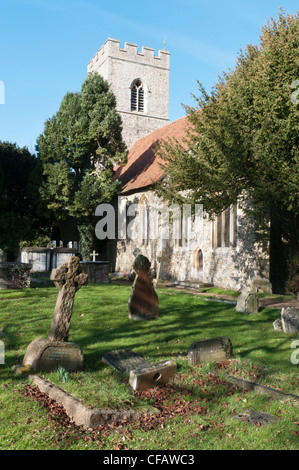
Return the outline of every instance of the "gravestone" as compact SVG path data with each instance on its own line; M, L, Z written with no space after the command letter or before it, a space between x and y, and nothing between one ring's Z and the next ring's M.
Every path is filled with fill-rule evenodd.
M25 288L30 287L30 273L33 265L27 263L13 262L2 262L0 265L0 289L21 289Z
M253 293L247 290L246 290L242 292L238 298L236 307L236 311L239 312L246 314L257 314L258 312L258 299L255 293Z
M295 334L299 332L299 316L295 307L286 307L281 309L281 318L278 319L274 321L273 326L274 330L277 331L282 331L287 334Z
M189 364L193 365L202 364L209 361L216 362L222 362L228 360L233 354L233 350L231 340L227 337L218 337L216 338L195 342L194 342L189 349L188 354L188 358Z
M83 272L88 275L88 281L91 283L108 283L111 281L109 280L110 262L108 261L80 261L80 266Z
M151 280L149 276L149 271L151 264L147 257L139 254L134 261L133 268L136 274L128 304L129 310L129 318L136 320L147 320L156 319L159 315L158 297L155 291Z
M60 366L69 371L81 369L83 365L83 355L79 346L74 343L68 342L69 331L75 294L81 287L87 283L88 275L81 273L79 257L69 257L66 262L56 269L52 270L51 277L59 291L55 309L48 338L39 338L31 342L26 351L23 361L23 366L30 366L32 370L41 370L48 371L55 370Z
M31 342L27 349L23 362L23 366L30 366L32 370L36 371L38 370L48 372L56 370L59 366L70 372L82 369L83 365L83 354L80 347L74 343L70 342L53 341L45 338L38 338Z
M277 423L280 419L276 417L267 413L253 410L245 410L245 411L238 414L234 416L234 418L243 421L247 422L252 425L259 426L263 426L268 425L272 423Z
M164 385L176 374L176 363L172 360L163 361L152 365L150 364L132 350L116 350L108 353L101 358L103 362L111 366L120 373L123 374L129 373L129 382L133 389L143 391L158 385Z

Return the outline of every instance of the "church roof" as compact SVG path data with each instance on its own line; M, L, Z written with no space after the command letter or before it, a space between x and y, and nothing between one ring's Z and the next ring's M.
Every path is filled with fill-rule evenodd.
M128 154L126 166L121 167L117 167L115 171L114 178L120 180L123 185L121 193L133 193L149 187L154 183L160 180L164 177L164 171L159 164L163 161L156 153L157 146L163 140L169 138L176 138L180 143L185 135L187 124L187 117L185 116L163 127L140 139L133 145Z

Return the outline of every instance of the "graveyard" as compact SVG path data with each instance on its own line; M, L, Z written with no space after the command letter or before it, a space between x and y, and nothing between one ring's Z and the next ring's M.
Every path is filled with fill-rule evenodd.
M287 0L293 13L280 7L275 20L272 7L254 1L222 6L200 2L147 3L130 8L122 2L76 2L16 0L3 6L4 68L4 81L0 80L1 125L0 158L0 450L101 450L102 464L136 464L135 451L143 451L139 462L151 464L194 464L201 450L299 450L299 263L298 122L299 88L298 69L299 13L293 0ZM257 26L268 17L261 30L257 46Z
M298 400L299 390L298 365L292 363L291 356L294 351L290 346L299 336L274 330L273 325L280 312L270 306L272 301L283 302L290 297L259 293L259 299L269 299L270 307L259 307L258 313L250 315L236 311L238 293L221 291L216 297L212 295L213 288L201 295L170 287L161 287L156 290L159 301L159 317L146 321L134 320L129 317L128 301L133 283L115 281L105 284L89 283L80 287L75 296L67 343L76 344L82 351L85 360L79 370L69 371L61 366L52 371L22 371L22 362L29 344L52 333L59 291L55 285L25 288L21 290L1 290L1 339L5 346L5 364L0 368L1 380L1 449L35 449L160 450L243 449L247 450L298 449ZM142 389L134 389L127 371L116 370L108 361L112 351L134 351L134 360L151 367L155 364L175 363L175 370L164 383L154 383ZM95 409L102 419L86 426L76 424L66 412L70 405L62 406L62 393L80 403L89 414ZM224 337L225 355L209 355L209 348L202 364L190 359L191 347ZM236 384L238 380L256 384L261 390L242 388ZM57 395L46 392L55 389L59 390Z

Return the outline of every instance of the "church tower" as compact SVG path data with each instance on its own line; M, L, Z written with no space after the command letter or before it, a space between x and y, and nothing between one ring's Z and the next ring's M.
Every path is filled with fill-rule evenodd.
M109 38L88 64L88 74L98 73L108 82L117 102L117 110L121 116L123 124L123 138L129 149L139 139L169 123L169 73L170 53L164 50L159 51L158 56L154 56L154 49L143 46L141 52L137 52L137 44L125 43L124 49L120 49L119 41Z

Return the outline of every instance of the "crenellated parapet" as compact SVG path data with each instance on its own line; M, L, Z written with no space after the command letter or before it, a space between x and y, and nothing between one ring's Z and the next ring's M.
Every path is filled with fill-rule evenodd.
M120 49L120 41L114 39L108 38L89 63L88 66L88 73L93 73L99 69L108 57L115 59L136 62L140 64L149 65L169 69L170 59L170 53L165 50L159 50L157 57L153 48L142 46L141 52L138 52L138 45L127 42L124 45L124 49Z

